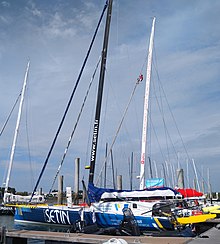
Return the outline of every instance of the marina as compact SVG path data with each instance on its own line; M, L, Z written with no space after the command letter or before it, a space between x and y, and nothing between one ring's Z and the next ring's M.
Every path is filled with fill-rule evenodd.
M23 163L23 158L15 162L17 149L24 158L21 148L24 146L24 139L19 142L25 97L28 90L27 84L31 77L30 60L28 59L24 77L22 89L1 131L1 136L17 103L20 99L17 119L10 154L10 160L6 160L6 149L4 153L4 161L7 162L5 174L0 192L0 244L30 244L35 243L44 244L91 243L115 244L142 243L193 243L217 243L220 238L220 201L218 192L214 193L212 187L213 175L208 167L206 177L201 166L197 163L191 155L195 155L190 145L193 140L188 138L189 153L178 128L159 77L156 56L155 40L165 34L160 27L160 34L155 37L157 17L153 16L147 26L149 35L145 35L144 44L142 48L144 62L135 67L136 72L134 81L128 90L117 87L117 91L124 95L124 99L128 103L123 103L124 112L116 116L107 115L108 106L113 112L116 107L112 106L114 99L109 99L109 78L112 71L108 73L109 63L116 53L111 47L115 24L120 14L114 14L118 9L119 1L116 5L113 0L107 0L103 2L103 8L99 8L94 16L96 20L90 27L93 31L85 46L88 47L74 84L69 87L70 93L62 104L55 104L65 109L57 111L56 115L61 114L61 120L53 119L58 126L53 128L54 133L50 137L42 136L45 140L50 139L44 146L44 154L35 153L35 162L38 166L33 168L39 173L36 180L31 167L31 173L27 175L25 162L19 174L13 174L13 167L18 173L19 163ZM122 133L126 126L126 119L131 126L128 133L132 133L131 144L135 144L135 160L133 149L123 148L129 156L124 160L121 146L129 142L129 136ZM139 97L143 98L136 105L140 118L128 118L131 105ZM88 86L83 85L83 92L78 93L84 79L83 75L89 71L93 70ZM75 158L75 165L74 172L64 168L64 161L71 161ZM99 77L96 90L90 90L99 68ZM137 137L135 127L140 126L138 120L142 120L142 131L141 136ZM27 143L29 162L31 158L26 116ZM92 113L89 124L86 110L87 103ZM33 178L31 186L22 179L27 176ZM69 123L70 128L61 136L65 123ZM155 109L157 120L153 123L152 109ZM103 146L103 134L110 143ZM24 191L15 191L22 182ZM98 57L90 63L91 54ZM64 135L70 137L65 145ZM38 11L33 11L33 15L41 16ZM160 131L158 138L154 125ZM105 127L114 127L111 132ZM121 83L118 79L114 79L114 83ZM44 144L39 142L37 149ZM137 93L142 85L141 94ZM169 97L175 97L171 91ZM4 2L4 7L11 7ZM61 161L57 158L61 153ZM166 102L167 108L162 107ZM85 137L88 141L86 148ZM113 148L117 156L113 155ZM47 190L43 192L43 185ZM158 124L161 116L161 125ZM102 119L106 114L108 118ZM81 124L83 129L79 132ZM73 118L68 118L69 113ZM90 155L88 149L90 143ZM82 161L79 155L83 155ZM25 188L31 188L27 192ZM62 143L58 142L61 137ZM170 66L165 62L167 68ZM172 86L177 83L173 81ZM169 114L169 119L165 118ZM104 134L110 132L108 136Z

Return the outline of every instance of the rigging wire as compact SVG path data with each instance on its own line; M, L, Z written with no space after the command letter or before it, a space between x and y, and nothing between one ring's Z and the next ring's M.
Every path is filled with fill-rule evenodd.
M164 127L166 134L166 142L167 140L167 135L172 145L174 151L177 157L177 155L178 155L175 148L172 140L167 127L165 121L164 117L163 116L163 121ZM159 105L157 97L156 98L156 102L157 100L158 107L161 113L162 113L160 105ZM168 154L169 154L169 150L167 145Z
M178 133L178 134L180 138L185 152L188 158L190 159L189 155L184 142L178 127L177 124L177 123L174 116L170 106L166 95L161 81L159 75L158 71L155 67L155 69L158 79L158 81L159 83L163 94L168 107L170 113L174 122L174 124Z
M20 97L21 97L22 90L21 90L15 102L12 107L11 112L10 110L9 114L6 119L5 123L4 123L0 132L0 137L1 137L7 125L14 110L18 102ZM2 186L6 185L5 184L7 171L5 168L5 171L3 179Z
M186 153L189 159L189 156L184 143L181 135L176 122L173 114L169 104L168 101L167 97L163 88L163 86L159 76L159 73L157 67L157 62L156 49L154 46L155 52L155 62L153 62L153 66L155 70L159 86L159 90L160 94L162 90L162 92L164 97L170 113L174 122L175 126L180 137ZM170 157L167 140L167 136L168 136L173 148L177 158L178 158L178 154L175 149L174 145L170 136L168 129L166 125L164 113L163 109L162 100L162 95L160 95L161 99L161 101L159 104L159 101L157 95L156 98L156 99L158 106L160 112L162 117L165 131L166 144L167 146L168 158ZM155 86L154 89L155 91ZM156 92L154 93L156 94Z
M165 157L161 146L159 140L154 126L152 120L151 116L150 118L151 126L152 128L157 141L161 155L164 161L165 161Z
M105 162L106 163L108 158L109 158L111 151L113 148L114 144L116 140L122 125L126 115L131 102L135 93L137 86L140 82L141 80L142 82L143 77L141 74L140 76L137 80L135 84L134 88L130 97L127 105L123 115L116 132L110 147L109 150L108 154L106 155L100 172L98 176L98 180L99 179L105 166Z
M108 159L110 155L116 140L120 130L125 118L127 112L131 102L135 93L136 88L139 83L143 80L143 74L142 76L143 70L147 61L147 56L146 56L144 61L142 65L140 71L141 69L140 73L139 77L138 77L133 90L128 103L121 120L121 122L120 122L114 138L110 147L109 151L107 155L104 159L104 161L100 172L97 179L96 184L97 184L100 179L103 169L104 171L105 164ZM107 73L107 68L106 71ZM116 174L117 176L117 173Z
M188 152L182 137L178 127L173 113L171 109L166 95L161 81L159 77L159 74L157 68L156 70L155 68L156 72L160 86L161 89L165 99L167 105L172 118L176 129L179 136L185 152L187 157L187 161L188 159L190 163L191 161L191 159ZM204 181L207 186L208 184L204 179L204 178L201 174L199 170L199 173L201 177ZM189 178L188 174L186 178L188 182L189 185ZM178 154L175 149L175 153L177 156L178 159ZM175 148L173 144L172 142L173 148ZM167 133L168 131L166 127ZM157 62L157 59L156 60ZM171 138L170 139L171 141Z
M96 72L99 66L101 59L101 55L96 66L93 74L88 87L86 93L86 94L83 101L80 111L77 117L76 122L73 128L72 132L70 136L66 147L62 158L60 164L58 168L55 176L53 182L49 191L49 195L52 191L52 189L54 185L58 175L64 162L66 156L72 140L76 130L78 124L82 114L84 107L90 91L90 89L94 80Z
M116 105L116 107L118 111L119 116L122 117L122 110L120 102L119 104L118 102L116 94L114 89L112 85L111 78L109 83L111 90L113 93L113 99ZM133 142L131 138L131 136L126 124L126 120L123 127L123 128L126 134L127 142L129 142L131 148L133 148L134 147ZM107 68L106 71L107 77L110 77ZM127 158L124 153L121 152L124 157ZM142 69L141 72L139 73L142 73ZM136 117L135 115L134 117Z
M129 146L132 148L134 148L133 140L131 138L130 132L127 127L126 125L126 121L124 121L124 124L123 129L124 129L127 136L127 142L128 140L131 145ZM139 80L143 73L143 70L145 70L145 68L147 61L147 54L145 58L140 69L140 74L141 74L137 80ZM137 126L139 136L141 137L141 132L139 126ZM135 108L135 114L137 115L133 117L136 118L138 117L137 112L136 106ZM123 155L124 158L127 158L125 152ZM120 104L117 104L117 108L121 107L120 106ZM130 61L129 55L129 51L128 54L128 58ZM120 110L120 114L123 115L121 111ZM107 74L108 74L108 70L106 69ZM117 102L117 100L115 97L115 101ZM109 154L108 156L107 160L109 158ZM136 171L132 172L135 173L136 173ZM135 96L133 99L135 100ZM137 124L138 125L139 125L138 121ZM112 90L114 91L113 87ZM111 150L110 148L109 153ZM137 104L135 103L134 103L135 105ZM138 161L137 158L136 161ZM110 84L111 86L111 83ZM132 152L132 149L131 150Z
M30 166L31 176L31 187L35 186L34 185L34 180L35 182L34 176L32 164L32 160L30 150L30 142L29 137L28 122L28 115L27 117L28 111L27 113L28 106L28 102L25 103L27 104L26 108L26 119L25 123L26 129L26 137L27 141L28 155L29 162ZM26 97L28 97L28 94L29 90L27 85ZM25 99L26 102L26 100L28 101L28 99Z
M0 132L0 136L3 134L4 130L5 129L8 122L13 112L16 105L17 104L22 92L22 90L21 90L12 108L3 126Z
M61 129L65 119L70 106L74 95L77 88L83 72L88 59L90 53L94 42L99 28L103 17L106 9L108 5L108 1L106 1L105 5L102 12L96 28L90 44L85 58L80 71L75 85L73 89L67 105L64 113L62 118L55 136L45 161L39 176L36 184L32 193L30 200L30 203L38 186L40 182L42 176L44 172L48 162L53 149L55 145L56 141Z

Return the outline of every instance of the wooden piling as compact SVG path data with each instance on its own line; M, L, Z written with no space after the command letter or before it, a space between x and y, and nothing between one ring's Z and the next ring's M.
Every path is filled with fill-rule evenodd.
M75 172L74 187L74 191L75 195L74 196L74 204L78 204L79 202L79 172L80 164L80 160L81 159L77 158L75 160Z
M117 190L122 190L122 175L118 175L117 178Z
M56 203L61 204L63 204L63 176L61 176L63 175L59 176L58 181L58 202Z

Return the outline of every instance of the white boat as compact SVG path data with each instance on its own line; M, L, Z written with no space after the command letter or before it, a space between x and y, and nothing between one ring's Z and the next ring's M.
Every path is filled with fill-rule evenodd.
M155 24L155 18L153 18L149 47L146 77L146 85L144 105L143 127L142 134L142 139L140 173L140 190L132 191L108 189L99 188L95 187L93 183L95 164L96 146L98 135L98 131L96 127L97 121L99 121L99 116L95 119L93 139L95 145L92 147L90 169L90 173L88 191L88 195L92 203L91 205L94 209L97 225L105 228L110 227L114 227L118 229L123 229L122 223L124 222L128 215L132 216L130 223L133 221L140 231L159 231L170 230L174 231L177 225L181 223L185 225L193 222L206 221L204 219L216 217L214 216L206 216L189 218L180 218L176 219L172 210L174 207L174 202L166 200L171 199L177 199L183 197L178 192L170 188L162 187L157 188L145 189L145 174L144 170L145 166L145 155L147 132L148 102L149 98L150 82L151 75L152 55L153 44ZM100 110L101 106L97 100L97 106ZM133 229L131 225L129 229Z
M102 193L102 197L98 200L96 193L92 192L96 187L93 185L95 166L97 142L98 140L99 125L101 106L101 98L98 97L97 100L93 135L90 166L89 183L88 195L91 201L93 201L91 194L97 199L91 205L94 209L97 225L101 227L114 227L118 229L121 229L121 224L126 217L126 215L129 211L134 218L137 228L143 231L174 230L174 225L171 217L169 203L167 203L168 213L162 216L160 211L153 211L155 205L160 208L157 198L162 196L156 191L162 192L162 191L155 189L149 191L144 189L144 166L145 158L146 136L147 115L148 105L149 89L151 69L153 41L154 35L155 18L153 18L148 55L147 75L146 82L146 88L144 112L142 154L141 161L140 184L140 191L117 191L108 189L96 188ZM141 202L140 199L145 200L148 198L154 199L151 203L145 201ZM102 98L103 87L103 83L98 93ZM169 194L176 195L171 191L173 193L166 193L170 196ZM104 79L104 74L102 78Z

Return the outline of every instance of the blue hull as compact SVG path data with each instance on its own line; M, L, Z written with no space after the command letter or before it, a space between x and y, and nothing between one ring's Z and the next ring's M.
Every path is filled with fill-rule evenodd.
M53 207L49 206L41 207L43 206L37 207L31 207L23 206L25 207L20 207L16 208L15 214L14 218L15 222L26 223L46 224L55 225L71 226L82 219L80 215L81 213L80 208L72 209L74 208L60 207ZM87 225L92 224L92 216L90 212L85 210L84 215L84 219Z
M135 216L135 219L141 231L157 231L168 230L172 230L174 229L173 225L168 218L158 217L158 218L147 216ZM96 213L96 222L98 225L99 226L103 228L108 227L112 227L119 228L119 226L124 217L123 215L118 214L100 213Z
M31 207L23 206L25 207L20 207L16 208L15 214L14 218L16 223L37 224L46 224L60 226L73 226L77 222L81 220L81 213L80 208L73 208L49 206ZM135 216L135 219L141 231L152 231L173 230L173 226L169 219L165 217L138 216ZM99 227L104 228L112 227L119 228L120 225L124 218L124 214L118 214L102 212L97 211L95 214L96 222ZM84 212L84 218L86 225L93 225L93 213L88 208Z

